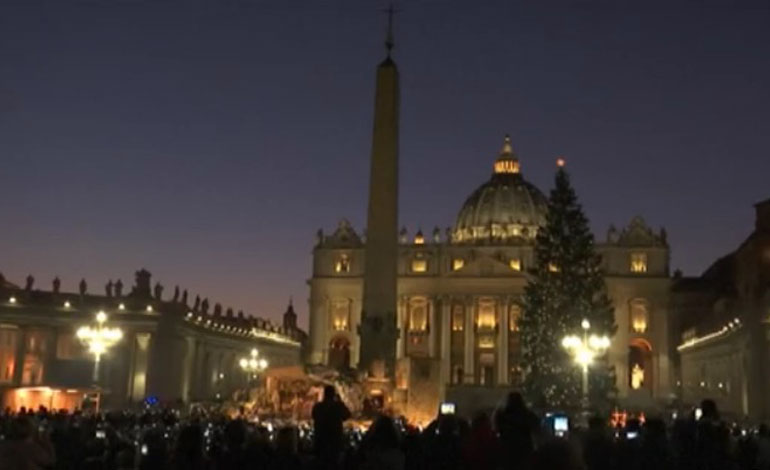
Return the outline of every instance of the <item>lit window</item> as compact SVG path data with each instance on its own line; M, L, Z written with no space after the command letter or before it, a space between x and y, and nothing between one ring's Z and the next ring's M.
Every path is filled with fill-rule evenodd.
M646 253L632 253L630 259L630 268L631 272L636 273L647 273L647 257Z
M414 331L419 332L427 330L427 302L425 298L414 298L410 300L409 307L409 320L408 325L409 331Z
M512 270L517 271L521 271L521 260L517 258L513 258L509 260L509 265Z
M631 373L631 389L637 390L641 388L644 384L644 370L638 363L633 366Z
M453 271L457 271L463 268L464 266L464 259L462 258L454 258L452 262L452 269Z
M647 302L640 299L638 299L631 302L630 307L630 323L632 331L638 333L645 333L648 327L648 311Z
M350 270L350 262L348 254L342 254L337 260L335 264L335 272L340 273L348 273Z
M551 272L555 273L560 271L559 267L554 263L550 263L549 262L548 267L549 272Z
M514 305L510 308L509 317L509 332L519 332L519 322L521 315L521 309L518 305Z
M477 327L480 329L494 329L496 325L495 308L494 300L488 298L479 300L477 316Z
M349 302L346 300L337 300L332 303L331 325L333 330L338 331L347 331L349 328Z
M451 323L452 331L456 331L459 332L463 331L464 327L464 316L463 307L460 305L456 305L453 310L452 314Z
M419 273L423 273L427 271L427 260L417 258L419 259L413 259L411 264L411 268L412 272Z
M414 244L420 245L424 244L424 237L421 231L418 231L415 236L414 240Z

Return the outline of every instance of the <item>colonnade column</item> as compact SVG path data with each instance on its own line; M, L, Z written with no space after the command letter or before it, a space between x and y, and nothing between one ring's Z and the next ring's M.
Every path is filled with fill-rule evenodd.
M497 381L499 385L504 385L508 383L508 353L509 345L508 334L511 302L510 298L506 296L498 301L496 306L500 316L500 320L498 323L498 345L497 349L498 353L498 373Z
M475 384L474 361L475 363L475 331L474 324L476 303L474 297L470 296L466 299L465 308L464 343L464 383Z
M27 326L23 326L18 330L17 341L15 351L13 375L13 383L18 386L22 384L24 360L26 355L27 332L28 330Z

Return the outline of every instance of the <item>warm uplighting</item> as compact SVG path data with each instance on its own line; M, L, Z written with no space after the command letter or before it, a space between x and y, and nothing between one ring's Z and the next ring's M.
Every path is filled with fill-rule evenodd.
M343 319L335 319L333 322L333 329L336 331L346 331L348 325L347 320Z
M335 263L335 272L340 273L346 273L350 271L350 260L348 254L341 254Z
M462 258L454 258L452 262L452 269L453 271L457 271L463 268L464 266L464 259Z
M118 309L122 311L126 309L125 304L121 303L120 303L118 307Z
M63 305L65 309L66 308L70 308L71 307L71 303L69 301L65 301Z
M147 305L146 308L146 312L153 312L153 308L152 305Z
M632 326L634 332L638 333L642 333L646 332L647 328L646 318L634 318Z
M647 257L646 253L632 253L630 258L630 271L633 273L647 273Z
M638 364L634 364L631 373L631 389L637 390L641 388L644 384L644 369Z
M424 236L421 231L418 231L415 236L414 240L414 244L419 245L423 245L424 243Z
M417 273L423 273L427 271L427 260L423 259L413 259L411 265L411 271Z
M93 376L94 382L98 382L99 372L99 365L101 356L110 348L123 338L123 331L119 328L109 328L104 325L107 320L107 314L103 311L99 311L96 316L96 326L84 326L79 328L76 333L77 338L88 347L89 353L93 354L95 359L94 372Z
M18 303L17 302L17 299L13 296L12 295L9 299L9 303L14 304Z
M513 151L509 135L506 135L504 139L504 144L501 150L498 158L494 164L494 172L497 174L516 174L520 172L520 165Z
M509 265L512 270L517 271L521 271L521 260L517 258L513 258L509 260Z

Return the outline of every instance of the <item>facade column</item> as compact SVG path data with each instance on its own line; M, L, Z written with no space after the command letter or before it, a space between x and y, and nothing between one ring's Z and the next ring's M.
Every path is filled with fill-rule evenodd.
M451 306L452 304L450 296L445 295L440 298L440 306L441 310L440 317L440 347L438 357L440 360L440 370L441 386L443 387L450 383L451 365Z
M326 330L329 324L326 314L328 300L312 296L309 301L309 319L310 329L309 348L307 360L311 364L326 364L324 351L327 346L325 343Z
M397 329L398 333L396 349L396 354L398 360L406 356L406 352L407 348L406 343L407 315L407 297L403 295L398 297L397 306Z
M349 329L352 333L351 336L350 367L354 368L358 367L359 359L360 361L361 338L359 334L357 334L358 329L358 325L360 325L361 312L362 306L360 302L353 299L351 299L349 305L348 319L349 323Z
M428 303L429 313L428 326L429 330L428 335L428 353L429 357L434 358L436 357L437 335L439 327L437 320L436 309L436 297L428 297Z
M469 384L475 384L474 361L475 363L475 326L474 322L476 314L476 298L470 295L466 300L465 311L464 340L464 365L463 369L464 375L464 383Z
M506 296L498 300L496 307L500 319L498 323L498 376L497 381L499 385L505 385L509 382L508 378L509 328L509 323L511 302L510 297Z
M25 325L18 329L14 363L13 378L13 382L17 387L22 385L24 360L26 355L27 335L28 328Z

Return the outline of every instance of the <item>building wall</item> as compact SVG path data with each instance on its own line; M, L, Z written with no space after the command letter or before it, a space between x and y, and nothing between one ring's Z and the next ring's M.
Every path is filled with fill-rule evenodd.
M533 264L533 247L530 243L489 245L464 245L424 239L410 243L402 237L398 262L398 325L397 357L422 357L440 359L440 375L443 385L505 385L518 383L518 333L515 320L528 279L526 272ZM621 397L629 397L629 345L646 344L650 350L646 385L633 393L639 401L662 399L670 394L673 373L670 342L668 251L665 240L656 235L639 220L613 238L597 246L606 272L608 292L614 304L618 328L610 353L610 358L616 369L618 387ZM313 255L313 275L309 281L310 340L307 360L311 363L337 365L340 358L345 358L347 366L356 367L359 347L357 329L360 322L363 263L362 241L344 222L336 233L319 240ZM635 332L631 320L631 308L640 302L645 306L644 327ZM632 268L633 260L639 261L640 254L644 269ZM349 354L339 353L339 344L349 345Z

